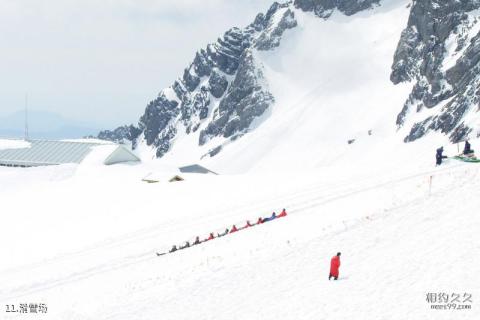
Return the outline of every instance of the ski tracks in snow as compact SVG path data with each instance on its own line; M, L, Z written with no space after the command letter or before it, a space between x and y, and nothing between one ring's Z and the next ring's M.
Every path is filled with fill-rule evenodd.
M157 258L152 248L131 255L109 254L113 248L120 249L125 246L142 242L149 243L148 239L155 239L159 233L169 232L174 233L178 228L163 225L158 225L133 232L126 235L105 241L81 250L40 262L27 265L18 268L1 271L0 276L3 284L0 290L0 299L6 301L83 280L97 275L147 262ZM248 212L265 212L281 205L287 208L289 215L318 214L317 209L330 203L343 199L378 189L421 178L423 183L428 176L451 174L465 168L465 164L458 165L415 173L398 177L367 177L357 181L353 185L347 180L343 180L334 184L319 183L295 192L288 192L260 202L246 204L231 209L227 215L224 211L209 215L208 223L221 216L223 220L228 218L237 219ZM35 282L20 283L9 283L8 278L18 278L18 274L39 274ZM64 273L52 277L48 269L65 270ZM405 204L417 201L425 195L419 195L411 199L405 199ZM94 256L95 265L82 265L81 261L91 261ZM205 221L200 218L193 224L206 225ZM357 223L365 217L358 216L353 219L353 223ZM276 220L268 226L274 227ZM325 224L324 228L333 227ZM255 230L261 230L262 226ZM203 230L204 234L209 230ZM350 228L352 223L348 222ZM43 277L42 273L48 275Z

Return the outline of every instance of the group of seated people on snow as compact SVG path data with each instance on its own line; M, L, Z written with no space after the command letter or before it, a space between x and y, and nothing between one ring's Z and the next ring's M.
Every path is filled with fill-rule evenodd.
M242 227L238 228L234 224L231 229L226 228L223 233L217 233L216 237L213 232L208 235L210 236L201 241L198 235L195 240L191 245L189 241L186 241L184 245L178 247L175 245L170 249L170 253L196 245L227 235L241 230L271 221L277 218L285 217L288 214L284 208L278 216L274 211L271 216L266 218L259 217L255 224L251 224L249 220L246 221L246 225Z

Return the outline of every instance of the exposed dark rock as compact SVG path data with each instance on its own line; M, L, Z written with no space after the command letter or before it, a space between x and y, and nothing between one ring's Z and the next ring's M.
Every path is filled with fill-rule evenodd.
M437 114L413 125L405 141L412 141L421 137L431 130L439 131L445 134L449 134L453 142L472 132L462 125L462 119L478 102L478 94L475 90L479 84L478 76L480 69L480 44L479 35L475 36L471 41L467 43L467 36L472 26L467 12L480 8L480 1L474 0L416 0L412 6L407 27L403 32L395 54L392 68L391 79L394 84L409 81L415 81L413 89L397 119L397 126L403 126L405 122L409 112L418 112L425 108L440 108L441 104L445 106L438 110ZM456 54L460 54L454 65L445 70L445 59L448 58L446 41L454 36L457 44L455 50ZM465 50L462 55L460 50Z
M133 125L127 125L116 128L113 131L109 130L104 130L99 133L97 137L100 139L105 140L112 141L118 143L124 143L132 141L139 137L142 132L141 130Z
M218 39L217 43L207 46L207 52L212 63L212 67L213 65L223 72L229 75L233 75L236 71L238 69L239 59L245 49L250 46L250 34L242 32L242 30L238 28L233 28L227 31L222 39Z
M255 118L263 114L273 101L273 97L259 80L265 81L259 69L254 63L250 49L255 46L264 50L269 50L279 45L282 35L285 30L296 26L294 15L289 3L284 4L274 3L265 15L259 14L253 23L244 29L234 28L229 30L213 44L208 45L206 49L197 52L191 65L185 69L182 78L174 82L172 88L179 101L169 101L164 94L148 106L140 121L140 127L143 131L147 145L154 145L157 149L157 157L167 153L171 146L171 141L175 136L178 129L177 124L180 120L185 128L186 133L190 134L197 131L203 121L210 121L200 134L199 143L202 144L214 136L233 137L245 133ZM211 110L211 96L220 100L217 110ZM228 76L233 76L234 80L229 84ZM208 120L210 112L213 112L213 120ZM202 85L206 76L208 87ZM277 22L277 14L282 15Z
M171 141L175 136L177 133L175 126L171 125L170 125L160 133L154 144L157 148L156 155L159 158L166 154L170 149L171 145Z
M270 50L280 45L280 41L285 30L293 28L297 26L297 22L295 19L294 12L290 9L285 10L279 23L275 24L270 20L270 24L265 27L268 29L264 31L257 40L255 47L259 50ZM282 7L279 4L278 7Z
M195 94L193 101L193 109L194 113L199 115L199 119L202 120L206 118L207 118L209 109L210 101L210 97L208 89L204 87L202 87L200 91Z
M253 23L242 29L233 27L214 43L196 53L192 63L185 69L183 75L174 82L171 87L162 91L158 97L147 105L145 112L139 120L138 129L142 132L145 143L156 148L158 158L169 151L179 130L184 130L188 134L199 133L199 145L203 144L213 137L222 137L234 140L246 134L255 119L263 115L274 102L274 98L268 90L266 81L262 73L262 66L255 62L252 50L271 50L279 46L286 30L297 27L294 6L312 12L321 17L327 18L335 8L347 15L353 14L361 10L372 8L380 0L297 0L284 3L274 3L265 14L258 14ZM210 157L221 151L221 146L210 151ZM139 135L136 131L131 137L135 141Z
M318 16L325 19L329 18L334 11L336 9L348 16L350 16L360 11L373 8L374 6L379 4L381 0L295 0L294 4L296 7L308 12L314 12Z
M403 141L407 142L413 141L423 136L424 135L428 124L431 123L431 117L428 118L422 122L414 124L409 134Z
M211 93L215 98L219 98L222 97L226 90L228 86L228 81L225 76L219 73L218 71L214 70L211 75L209 79L209 88Z
M172 88L176 94L180 101L184 101L187 95L188 97L188 92L183 84L179 81L175 81L173 85L172 84Z
M213 61L212 63L211 59L204 49L200 50L202 51L197 52L194 60L193 63L195 73L200 77L209 76L212 69Z
M200 82L200 78L194 73L194 70L192 73L192 69L193 65L189 69L185 69L183 77L183 82L186 88L191 92L195 90Z
M458 126L455 129L451 134L450 136L450 140L454 143L457 143L466 140L468 136L473 130L465 125L464 123L463 123Z
M480 34L477 34L472 40L470 44L467 48L463 55L458 59L456 64L446 72L446 77L448 82L454 84L456 88L463 88L469 83L471 79L475 77L479 74L480 50Z
M144 130L144 135L147 145L154 145L158 147L162 146L162 150L169 149L165 146L169 144L164 141L165 137L171 136L172 129L167 129L168 132L160 136L160 133L166 129L168 124L179 114L178 103L177 101L171 101L167 99L164 93L161 93L157 98L148 104L144 114L140 119L139 124L140 124L140 128Z
M260 70L256 69L253 56L251 51L247 50L242 57L241 63L234 80L225 97L221 102L212 122L200 133L199 144L202 145L208 141L211 137L216 136L231 137L233 134L247 130L254 118L260 116L274 100L272 95L261 86L260 81L264 79Z
M215 149L210 150L208 154L209 154L210 157L214 157L216 155L222 150L222 146L218 146L214 148Z

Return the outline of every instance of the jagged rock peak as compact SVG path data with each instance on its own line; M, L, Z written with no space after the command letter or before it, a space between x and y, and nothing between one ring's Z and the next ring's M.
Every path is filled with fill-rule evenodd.
M480 0L444 0L440 1L424 0L417 0L412 5L407 27L402 33L394 58L391 76L391 81L396 84L402 82L413 82L414 86L412 91L397 119L397 123L399 127L403 126L412 112L420 112L425 108L435 108L444 105L438 113L414 124L405 140L407 142L415 140L423 136L431 130L440 131L446 134L450 134L450 139L455 142L464 139L472 130L468 125L462 122L465 117L478 102L478 92L471 89L478 87L478 76L480 56L480 45L475 27L479 22L479 17L471 12L480 8Z
M264 79L261 70L257 68L251 50L246 50L242 56L239 68L235 77L225 96L221 101L218 108L215 112L213 119L204 130L200 133L199 144L203 145L211 138L215 136L222 136L226 138L245 133L256 116L261 116L268 107L272 104L274 100L273 96L269 93L263 84Z
M274 97L268 90L268 84L262 73L263 66L255 58L255 51L273 50L280 45L285 32L297 26L296 14L299 9L313 12L318 16L328 18L335 8L344 14L351 15L362 10L370 8L380 0L296 0L282 3L274 2L265 14L258 14L253 22L244 28L231 28L216 41L196 53L193 60L178 79L168 88L161 91L157 98L149 103L139 121L138 128L143 134L137 139L156 150L156 156L161 157L171 149L173 142L179 133L198 134L198 145L204 145L216 137L223 137L231 140L240 137L248 131L255 118L261 117L274 101ZM222 150L221 146L214 146L209 154L214 155ZM112 135L103 134L106 138Z
M363 10L370 9L379 4L381 0L295 0L294 4L296 7L308 12L314 12L318 16L325 19L330 17L335 10L337 10L348 16L352 15Z
M287 29L291 29L296 27L297 23L294 12L290 7L291 3L280 4L275 2L271 7L265 16L259 14L254 22L261 25L263 31L255 42L255 47L259 50L270 50L280 45L280 41L283 34ZM278 18L275 16L278 15Z
M252 49L261 50L271 50L280 45L281 37L286 30L297 26L292 1L284 3L275 2L266 13L257 15L255 21L243 29L231 28L219 39L196 53L192 62L184 71L182 77L173 82L171 87L163 90L156 99L148 104L139 122L139 128L143 133L143 139L147 145L156 147L156 157L160 157L170 150L172 142L179 130L184 130L188 135L202 128L199 134L199 144L202 145L215 136L234 138L246 133L254 118L261 116L274 101L273 96L269 93L259 65L255 63Z

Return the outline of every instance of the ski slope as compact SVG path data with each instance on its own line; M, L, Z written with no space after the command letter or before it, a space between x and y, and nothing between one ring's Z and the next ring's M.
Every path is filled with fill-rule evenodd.
M480 292L478 269L480 253L478 238L480 219L477 213L479 166L450 160L444 167L411 166L397 172L380 170L376 174L347 171L318 170L299 177L290 174L221 176L189 175L184 182L148 184L139 181L146 167L121 165L110 167L87 165L24 169L0 168L1 182L7 182L12 171L18 171L14 178L24 175L37 176L36 183L26 182L11 189L2 189L5 227L0 238L5 259L0 270L0 300L4 305L35 302L46 303L49 309L46 319L224 319L332 319L477 319L479 314L474 302L472 310L431 310L425 299L427 292L469 292L475 298ZM272 210L280 211L283 206L288 210L289 216L185 250L159 257L154 253L199 236L206 238L211 231L220 231L234 223L241 227L245 220L269 215ZM327 280L329 260L338 250L342 252L340 280L334 283ZM19 315L4 313L6 319L13 319Z

